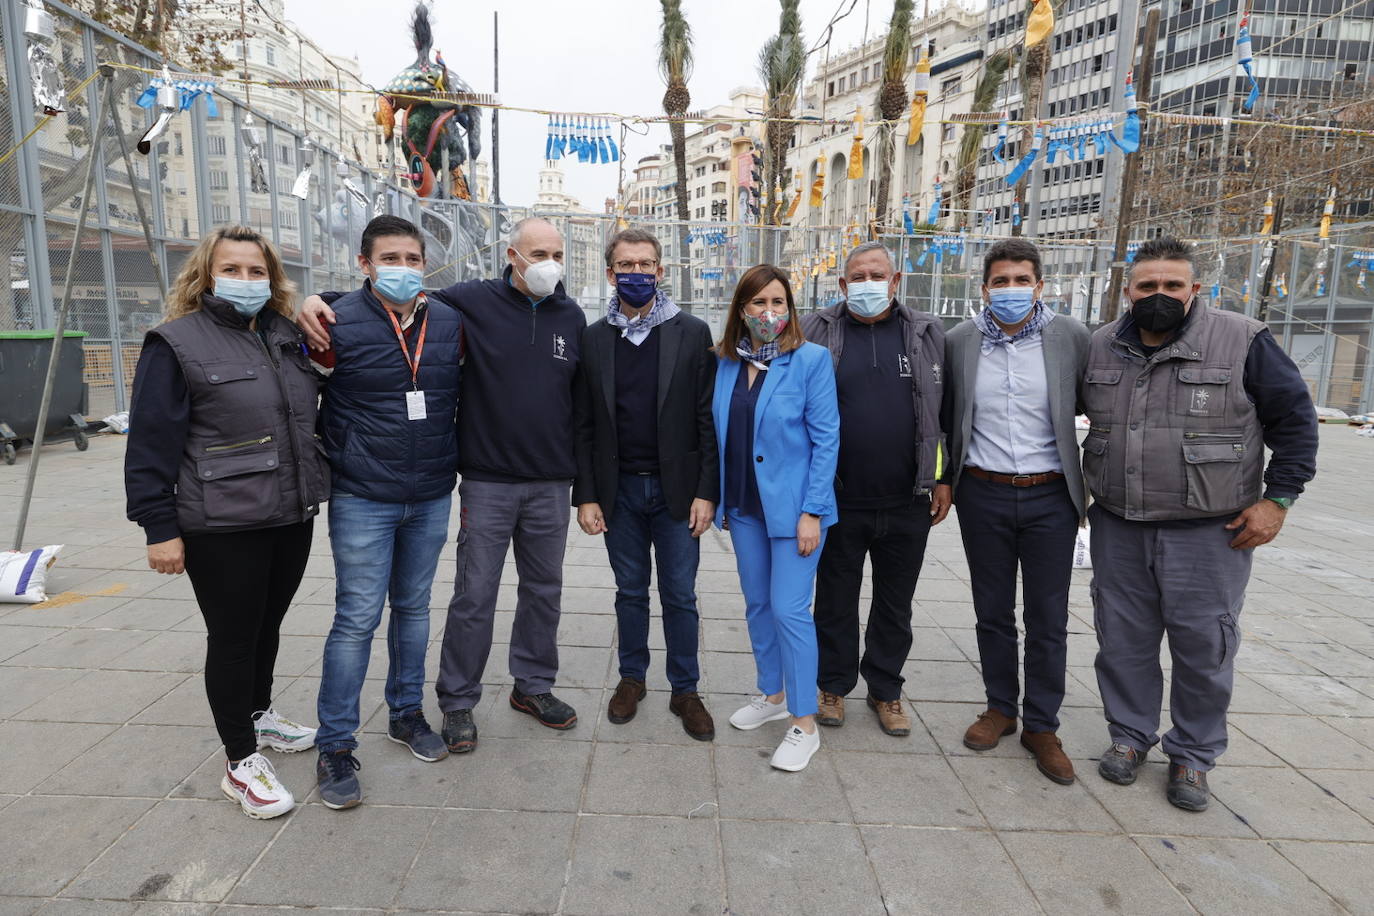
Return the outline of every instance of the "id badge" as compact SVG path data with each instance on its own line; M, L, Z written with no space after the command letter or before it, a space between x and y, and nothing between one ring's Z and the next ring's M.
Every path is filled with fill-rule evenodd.
M413 391L406 392L406 398L407 418L413 421L427 419L426 409L425 396L423 391Z

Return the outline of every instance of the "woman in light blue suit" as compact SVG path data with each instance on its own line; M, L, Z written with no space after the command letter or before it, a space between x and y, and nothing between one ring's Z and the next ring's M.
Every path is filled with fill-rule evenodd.
M837 520L833 485L839 444L839 420L832 358L827 350L803 339L787 274L766 263L747 270L737 286L720 345L713 405L723 486L716 524L730 531L746 606L746 617L761 693L729 718L736 728L753 729L771 721L791 718L791 724L770 762L775 768L800 772L819 748L816 714L817 645L811 610L813 584L825 530Z

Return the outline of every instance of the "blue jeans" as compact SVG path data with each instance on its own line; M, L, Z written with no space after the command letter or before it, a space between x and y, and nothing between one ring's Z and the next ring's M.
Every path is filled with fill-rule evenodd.
M648 639L650 620L649 590L652 567L650 553L651 544L656 558L663 625L667 652L666 671L673 693L695 693L699 677L698 656L698 610L694 588L699 562L699 539L692 537L688 521L672 518L663 499L659 477L625 473L620 475L615 504L604 539L617 586L615 602L619 639L620 676L645 681L650 657Z
M358 747L355 733L360 725L359 699L368 664L372 640L389 597L391 608L387 634L389 661L385 695L392 719L421 708L430 617L430 592L440 554L446 542L452 495L408 504L375 501L336 491L329 500L329 528L336 576L336 614L324 648L323 673L317 707L320 725L315 746L322 752Z
M818 642L811 612L812 594L817 568L828 533L823 528L819 547L808 557L799 556L797 538L769 538L764 520L740 514L731 508L728 514L729 529L746 606L746 621L757 670L757 689L767 697L784 691L788 710L796 718L817 713Z

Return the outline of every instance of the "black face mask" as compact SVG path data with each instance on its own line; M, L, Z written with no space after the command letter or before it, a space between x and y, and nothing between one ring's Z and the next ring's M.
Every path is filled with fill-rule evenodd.
M1131 306L1131 315L1137 326L1143 330L1158 333L1167 333L1174 330L1180 326L1186 314L1186 302L1162 293L1155 293L1133 302Z

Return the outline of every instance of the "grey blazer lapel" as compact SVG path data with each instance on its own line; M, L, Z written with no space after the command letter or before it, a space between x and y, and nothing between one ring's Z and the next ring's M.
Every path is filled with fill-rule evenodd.
M683 332L682 323L674 317L657 328L657 332L660 333L657 396L657 413L661 415L677 362Z
M1058 321L1053 320L1042 330L1042 348L1050 403L1051 421L1057 434L1064 419L1063 412L1066 395L1063 374L1065 337L1060 333L1061 327ZM1070 391L1068 398L1071 405L1074 401L1074 395Z
M970 333L966 334L961 350L960 359L962 360L959 396L955 399L959 409L959 420L962 436L962 447L966 456L971 430L971 424L977 379L977 371L981 353L982 335L975 325Z

